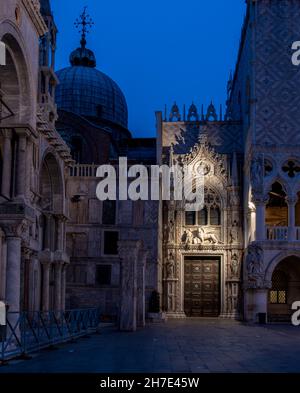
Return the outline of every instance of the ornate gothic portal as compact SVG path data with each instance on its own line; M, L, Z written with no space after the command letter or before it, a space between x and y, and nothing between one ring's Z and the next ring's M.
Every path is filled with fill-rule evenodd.
M165 164L190 164L196 172L199 167L203 168L205 189L204 206L202 210L196 212L186 211L183 201L162 202L163 232L163 308L168 317L219 317L238 318L242 313L241 307L242 301L240 294L243 250L242 225L237 155L235 152L226 154L219 154L200 124L196 121L193 126L182 123L162 122L162 136ZM192 133L197 134L195 143L185 154L186 146L186 136L192 137ZM179 129L183 139L177 138Z

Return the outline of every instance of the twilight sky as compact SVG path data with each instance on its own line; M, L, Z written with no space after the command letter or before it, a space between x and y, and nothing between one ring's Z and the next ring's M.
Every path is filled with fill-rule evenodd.
M226 100L226 84L230 70L234 69L245 8L245 0L98 0L51 0L52 9L59 32L56 65L56 70L69 65L69 53L79 45L80 36L74 26L74 21L82 11L84 6L88 6L88 11L96 24L87 38L87 47L95 52L97 60L97 68L108 75L119 84L126 97L129 110L129 128L134 136L145 137L155 135L155 110L162 110L167 103L168 111L175 100L182 109L184 103L189 107L193 100L200 110L201 103L208 105L212 99L217 107Z

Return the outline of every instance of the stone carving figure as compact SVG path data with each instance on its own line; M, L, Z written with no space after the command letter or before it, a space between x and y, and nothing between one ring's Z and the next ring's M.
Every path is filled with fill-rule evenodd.
M231 227L229 235L230 237L230 242L231 244L234 243L238 242L239 235L238 234L238 222L235 220L232 225L232 229Z
M258 189L259 189L262 183L263 177L263 165L262 160L261 158L257 156L258 157L254 157L251 163L251 179L253 188L257 190Z
M246 264L249 278L254 278L254 279L261 275L263 272L263 256L261 248L260 248L256 246L249 246L248 251L248 253L246 259Z
M193 244L193 236L194 238L192 231L188 229L186 229L183 236L183 241L187 246Z
M238 277L239 269L239 262L237 254L235 254L232 256L230 268L231 268L231 273L233 277Z
M195 244L204 243L205 241L209 241L209 243L217 244L219 241L215 234L211 233L205 231L203 227L199 227L194 238L194 242Z
M173 243L174 241L174 221L172 220L169 221L168 230L168 241L169 243Z
M175 275L175 262L174 257L172 253L170 253L168 259L167 258L166 268L167 278L173 278Z

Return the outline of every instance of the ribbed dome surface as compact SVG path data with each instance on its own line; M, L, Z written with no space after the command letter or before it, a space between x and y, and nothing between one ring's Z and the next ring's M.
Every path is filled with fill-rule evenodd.
M103 73L92 67L79 65L65 68L57 72L59 83L56 90L56 102L59 109L75 113L82 116L92 116L109 121L127 128L128 124L128 112L126 100L122 92L116 83L109 77Z

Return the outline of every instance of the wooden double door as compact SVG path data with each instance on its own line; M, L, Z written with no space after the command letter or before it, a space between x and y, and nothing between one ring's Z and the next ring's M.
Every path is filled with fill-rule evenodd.
M185 277L184 280L184 306L185 312L188 317L218 317L220 313L220 259L207 257L186 257L184 264Z

